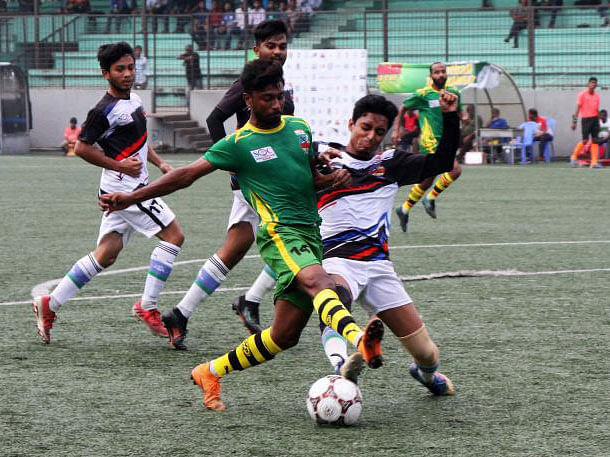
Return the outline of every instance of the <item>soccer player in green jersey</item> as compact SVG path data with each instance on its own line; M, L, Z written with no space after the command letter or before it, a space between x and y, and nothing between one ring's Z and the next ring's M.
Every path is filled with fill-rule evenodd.
M443 132L442 114L439 102L440 93L443 89L449 92L459 96L459 91L452 87L446 86L447 78L446 66L442 63L436 62L430 66L430 77L432 81L431 85L418 90L410 97L405 100L401 111L395 121L394 132L392 139L395 145L398 141L398 124L402 118L403 110L419 110L419 123L421 132L419 142L419 150L421 154L434 154ZM410 209L421 199L429 188L434 184L432 191L422 201L427 214L436 220L435 199L461 175L461 167L456 159L452 170L443 174L434 182L434 177L430 177L412 187L409 192L408 196L402 206L396 209L402 231L406 233ZM458 108L461 112L461 107L459 103Z
M275 313L271 327L250 336L234 349L211 361L197 366L191 372L192 379L204 392L203 403L206 408L221 412L226 408L220 398L220 378L235 370L241 370L272 360L277 353L296 345L313 309L318 312L322 320L358 349L342 367L342 375L352 378L353 372L361 370L363 359L372 369L382 365L381 340L383 336L383 325L380 319L372 319L363 332L339 298L334 281L322 268L322 246L314 183L316 158L313 152L311 132L307 123L299 118L281 115L284 98L282 64L258 59L245 65L241 77L245 100L251 111L250 119L242 128L212 146L202 158L187 166L178 169L131 193L116 193L100 196L100 205L104 210L113 211L142 200L171 193L218 169L235 172L244 195L261 219L256 240L262 258L278 276L274 297ZM342 185L349 181L347 170L336 170L333 185Z

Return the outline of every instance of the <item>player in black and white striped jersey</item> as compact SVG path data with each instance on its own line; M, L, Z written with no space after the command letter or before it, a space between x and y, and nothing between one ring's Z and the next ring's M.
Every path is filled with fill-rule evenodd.
M98 53L98 59L104 77L109 83L108 92L88 114L75 148L75 153L88 162L102 168L99 190L100 194L118 191L131 191L148 184L147 162L151 162L165 174L173 168L161 159L148 142L145 113L139 96L131 92L134 79L134 59L132 47L124 42L100 46ZM133 307L132 312L136 318L144 322L151 332L160 336L168 336L157 309L157 300L172 270L174 261L181 249L184 239L183 232L170 208L159 197L102 217L96 249L77 261L51 294L34 298L33 309L37 317L38 334L45 343L50 343L50 332L59 307L70 299L97 274L114 263L117 257L135 231L149 237L156 236L160 241L151 254L150 263L142 297Z

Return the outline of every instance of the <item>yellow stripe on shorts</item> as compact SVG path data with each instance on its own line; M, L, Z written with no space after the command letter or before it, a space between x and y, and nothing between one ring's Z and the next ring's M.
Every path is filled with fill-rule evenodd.
M297 275L301 269L297 263L293 260L279 234L275 230L276 225L277 227L277 222L271 222L267 224L267 231L279 252L282 258L294 275Z

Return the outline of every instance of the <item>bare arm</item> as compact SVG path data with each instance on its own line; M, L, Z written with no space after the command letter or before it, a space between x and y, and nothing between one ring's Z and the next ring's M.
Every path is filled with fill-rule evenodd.
M91 164L110 170L125 174L134 177L138 177L142 166L140 160L134 157L130 157L121 161L117 161L105 155L103 151L94 146L79 140L75 146L75 154Z
M150 144L148 147L148 161L155 165L161 172L165 174L172 170L174 168L163 160L156 152Z
M164 196L191 185L196 180L212 172L217 169L205 159L201 158L188 165L173 170L157 179L146 186L142 187L135 191L130 193L124 193L120 192L101 195L99 198L99 203L102 209L108 212L124 209L133 204L147 200L152 198Z
M393 130L393 132L391 138L392 144L396 146L397 145L399 140L400 140L401 134L402 120L405 113L405 108L401 107L394 121Z

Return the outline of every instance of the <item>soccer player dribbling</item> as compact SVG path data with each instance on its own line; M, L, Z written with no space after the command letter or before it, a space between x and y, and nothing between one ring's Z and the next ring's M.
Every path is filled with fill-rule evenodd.
M102 168L99 190L100 195L118 191L131 191L148 184L147 160L166 173L173 168L161 159L147 142L146 118L140 97L130 91L134 81L134 57L132 47L124 42L100 46L97 57L103 74L109 85L108 91L95 107L89 111L75 147L75 153L89 163ZM183 232L170 208L161 199L157 198L130 205L121 210L102 217L96 249L76 262L50 295L43 295L34 299L33 310L37 318L38 333L44 343L50 343L52 326L60 306L76 295L81 288L104 269L112 265L134 232L139 232L148 237L156 236L160 241L152 252L142 298L133 305L132 313L147 326L152 333L161 336L167 336L167 332L161 320L157 307L157 300L172 270L174 261L181 249L184 239Z
M162 319L168 331L170 343L176 350L186 350L185 340L188 321L200 303L206 300L216 290L253 244L259 220L258 216L242 195L237 179L232 175L231 182L233 202L228 224L225 242L202 266L188 291L174 308L163 313ZM235 114L239 129L249 120L250 111L243 98L243 86L238 78L229 89L207 119L208 130L214 142L218 142L226 136L223 122ZM261 23L254 29L255 46L253 50L258 58L273 60L283 65L287 57L287 28L282 20L269 20ZM266 265L248 292L235 300L233 306L250 332L254 334L260 331L258 306L261 298L256 303L253 297L262 297L264 293L274 288L276 276ZM289 92L285 91L281 114L293 115L294 105Z
M141 201L171 193L218 169L235 172L244 195L261 219L257 234L257 245L263 259L278 276L274 295L275 311L272 326L250 336L234 349L215 359L195 367L191 374L193 381L203 390L203 406L214 411L225 411L225 406L220 397L220 379L235 370L243 370L273 359L280 352L296 345L313 309L317 311L323 321L358 349L343 365L342 374L348 378L361 370L363 359L372 369L382 365L381 340L383 336L383 323L378 319L372 319L363 331L338 297L334 281L322 268L322 246L314 183L318 176L313 166L322 159L314 157L310 127L302 119L280 115L284 97L282 64L259 59L245 65L240 79L244 89L244 98L251 111L248 123L241 129L212 146L202 158L185 167L176 169L148 185L130 193L119 192L100 196L100 207L109 212L119 210ZM332 177L333 186L341 186L350 182L346 170L335 170Z
M459 99L459 91L453 87L447 86L447 74L446 65L440 62L435 62L429 68L431 84L419 90L404 101L403 105L406 110L418 110L420 130L419 150L420 154L434 154L443 132L442 114L439 103L440 94L443 90L458 96L458 110L461 110ZM410 210L424 195L429 188L434 184L432 191L421 201L426 213L436 220L436 213L435 202L437 197L461 175L461 166L455 160L453 169L443 174L434 183L434 177L430 177L415 185L411 188L406 199L401 207L396 208L396 213L399 219L401 228L403 232L407 231ZM398 118L394 128L398 132ZM396 138L392 138L396 144Z

